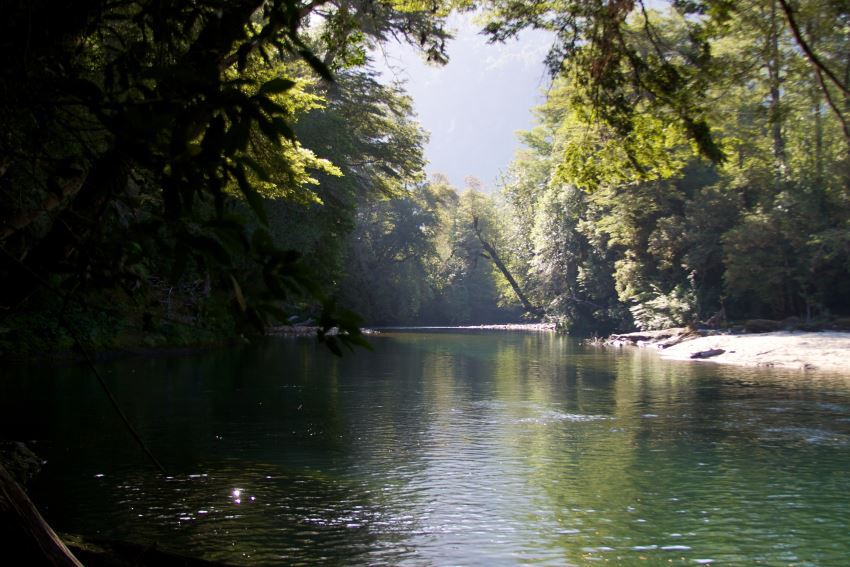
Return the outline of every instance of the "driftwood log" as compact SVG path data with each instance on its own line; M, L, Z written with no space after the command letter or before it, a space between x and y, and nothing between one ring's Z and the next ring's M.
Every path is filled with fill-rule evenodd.
M725 353L725 349L710 349L708 350L695 352L690 355L690 359L704 359L709 358L720 355Z
M2 552L5 557L14 557L15 564L33 566L82 567L82 565L42 517L23 489L0 462L0 542L2 542Z
M0 542L3 554L0 565L17 565L29 567L83 567L82 559L88 567L228 567L227 564L183 556L149 546L123 542L101 541L90 541L68 535L73 552L44 520L21 486L0 462Z

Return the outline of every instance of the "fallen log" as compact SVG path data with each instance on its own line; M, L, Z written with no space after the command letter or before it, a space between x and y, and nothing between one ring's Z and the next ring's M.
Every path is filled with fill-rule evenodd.
M4 465L0 462L0 542L4 554L10 554L16 558L17 564L31 566L72 567L84 567L45 521L23 489L8 472Z
M690 355L690 359L704 359L709 358L723 354L726 351L723 349L710 349L708 350L695 352Z

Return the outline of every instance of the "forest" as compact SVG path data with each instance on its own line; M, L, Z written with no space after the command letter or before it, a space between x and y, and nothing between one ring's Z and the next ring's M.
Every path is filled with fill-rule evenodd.
M667 4L628 0L331 0L195 0L94 0L58 3L38 0L3 3L0 59L0 277L3 283L0 352L27 356L48 351L198 344L259 335L274 327L312 320L332 350L365 343L360 328L370 325L454 325L545 319L572 336L598 336L620 331L762 319L794 319L804 326L840 321L850 314L850 10L843 0L677 0ZM546 61L552 77L532 130L521 133L524 148L506 170L496 193L485 193L475 178L456 188L442 175L425 176L424 132L402 85L383 82L372 66L375 46L392 40L410 43L436 66L446 61L452 34L446 20L453 11L474 11L491 42L509 42L524 29L548 29L554 41Z

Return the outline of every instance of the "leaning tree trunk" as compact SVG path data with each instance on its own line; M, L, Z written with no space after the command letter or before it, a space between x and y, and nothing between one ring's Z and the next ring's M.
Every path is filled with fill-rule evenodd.
M541 318L544 314L543 309L534 305L526 296L500 257L495 247L483 237L477 216L473 216L473 225L474 231L482 247L486 253L485 257L489 258L496 266L507 280L526 311Z

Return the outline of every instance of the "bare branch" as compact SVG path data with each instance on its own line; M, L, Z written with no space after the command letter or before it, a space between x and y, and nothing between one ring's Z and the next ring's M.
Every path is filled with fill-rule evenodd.
M841 122L843 134L849 147L850 145L850 125L834 100L826 84L820 69L816 69L816 74L819 84L827 102L833 112Z
M826 66L814 52L811 46L804 39L798 24L793 14L793 11L787 0L779 0L790 26L793 35L797 43L811 63L819 72L824 74L846 97L850 97L850 88L841 82L837 76Z

